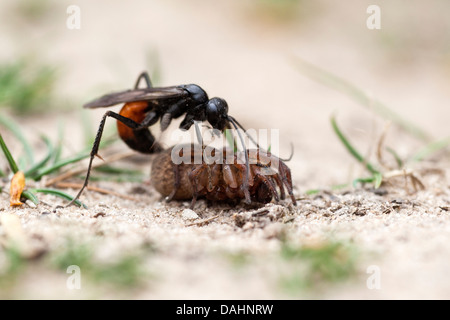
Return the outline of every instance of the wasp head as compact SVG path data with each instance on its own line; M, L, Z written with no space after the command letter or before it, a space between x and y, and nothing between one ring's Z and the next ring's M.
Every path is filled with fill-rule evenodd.
M205 112L207 120L211 124L213 128L223 131L227 125L228 121L228 106L225 100L220 98L211 98L206 104Z

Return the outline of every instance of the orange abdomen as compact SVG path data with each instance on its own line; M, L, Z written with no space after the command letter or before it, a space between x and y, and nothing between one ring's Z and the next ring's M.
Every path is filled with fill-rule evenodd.
M151 153L162 150L159 144L155 142L155 139L148 129L136 130L130 128L118 120L117 125L118 133L121 138L130 148L143 153ZM147 101L138 101L134 102L127 102L122 108L119 114L140 124L145 118L149 110L149 106Z
M148 103L145 101L138 101L136 102L130 102L125 104L122 108L119 114L136 122L141 123L145 118L148 107ZM119 135L123 140L133 139L135 138L133 130L119 121L117 121L117 127Z

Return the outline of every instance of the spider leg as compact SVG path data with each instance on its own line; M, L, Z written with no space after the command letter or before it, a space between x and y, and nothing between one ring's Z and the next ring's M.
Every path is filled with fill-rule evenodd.
M294 205L296 205L296 201L294 195L293 196L292 183L292 179L290 170L284 163L280 162L279 165L279 173L283 181L283 182L287 189L292 201Z
M257 178L261 179L263 183L267 186L270 191L276 202L279 202L280 199L274 183L272 179L269 177L265 175L259 174L257 174L256 177Z
M278 173L272 177L275 181L280 191L280 199L283 200L285 199L286 195L285 196L285 191L282 180L281 179Z
M191 211L194 207L198 197L199 196L201 195L200 191L204 188L200 187L204 185L206 181L201 181L203 177L204 178L203 174L205 169L205 165L207 168L208 166L203 164L197 167L191 171L188 175L189 180L191 184L193 192L193 198L190 207Z

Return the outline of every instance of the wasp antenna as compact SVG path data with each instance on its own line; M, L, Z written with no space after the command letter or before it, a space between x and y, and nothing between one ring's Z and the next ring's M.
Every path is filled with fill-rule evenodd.
M239 130L240 127L243 131L242 127L239 126L239 129L238 127L237 121L233 117L229 116L228 115L228 119L230 123L232 123L233 126L237 132L242 146L245 151L247 150L244 140L242 136L239 131Z
M266 150L262 149L256 141L250 136L242 125L234 118L230 116L229 117L233 118L233 121L245 132L247 136L257 147L257 148L267 152ZM290 156L286 159L280 158L279 159L285 162L287 162L291 160L293 156L294 152L294 147L292 142L290 143L291 147L291 152Z
M250 173L249 160L248 151L247 149L243 138L239 131L236 120L232 117L228 115L228 120L233 126L236 130L240 139L242 147L243 147L246 164L246 178L243 185L244 186L244 190L246 201L247 203L251 203L251 201L249 191L249 179Z
M235 122L237 126L239 126L240 130L241 128L253 144L255 144L255 146L259 149L261 149L259 145L253 138L253 137L248 134L246 130L234 117L229 116L227 116Z

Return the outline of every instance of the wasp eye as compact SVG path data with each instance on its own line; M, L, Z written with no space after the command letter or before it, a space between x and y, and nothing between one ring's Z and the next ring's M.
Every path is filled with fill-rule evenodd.
M226 101L220 98L212 98L207 102L206 107L206 116L208 121L212 126L212 127L216 129L223 130L225 126L227 121L228 107Z

